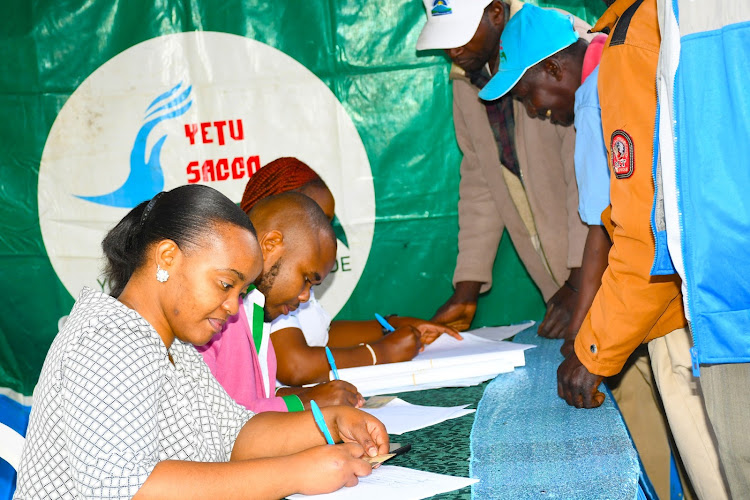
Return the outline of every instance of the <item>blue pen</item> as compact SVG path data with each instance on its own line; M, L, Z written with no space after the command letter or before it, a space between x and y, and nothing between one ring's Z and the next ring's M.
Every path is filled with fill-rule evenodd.
M382 316L379 313L375 313L375 317L376 319L382 326L384 328L388 331L391 332L395 331L395 328Z
M340 380L340 379L335 362L334 358L330 349L328 346L325 346L325 350L328 361L332 371L334 380Z
M326 440L329 445L333 445L334 441L327 426L322 413L316 402L314 400L310 400L310 405L313 415L315 421L319 429L324 436Z

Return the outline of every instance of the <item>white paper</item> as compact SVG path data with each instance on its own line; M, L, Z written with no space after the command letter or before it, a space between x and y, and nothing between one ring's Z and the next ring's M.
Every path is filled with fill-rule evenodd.
M382 500L386 499L411 500L419 500L443 493L456 490L472 484L478 482L478 479L459 477L432 473L401 467L384 465L372 471L370 476L359 478L359 485L349 488L345 487L335 492L326 494L309 496L296 494L287 498L296 499L313 498L339 500Z
M433 425L474 412L474 409L466 409L467 405L452 407L443 407L414 405L397 398L379 408L362 408L362 410L378 418L385 426L389 434L401 434Z
M524 350L535 346L508 342L499 342L478 337L469 333L464 333L462 341L446 335L440 337L412 360L407 362L339 369L340 378L353 383L364 396L383 394L440 387L450 387L474 385L525 364Z
M484 327L464 332L489 340L498 341L502 341L507 339L530 327L535 323L531 320L526 322L514 325L494 327Z

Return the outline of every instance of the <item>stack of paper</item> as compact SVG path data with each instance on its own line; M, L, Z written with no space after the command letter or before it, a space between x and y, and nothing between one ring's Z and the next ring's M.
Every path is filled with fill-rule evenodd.
M340 378L354 384L363 396L428 389L429 388L466 386L475 385L492 378L501 373L513 371L515 367L525 365L524 350L535 346L501 341L489 340L464 331L462 342L444 334L412 360L407 362L350 368L338 370Z
M475 412L475 409L466 409L466 405L451 407L443 407L414 405L400 399L396 398L385 405L377 408L362 408L362 410L378 418L385 426L389 434L401 434L440 423L447 420L460 417Z

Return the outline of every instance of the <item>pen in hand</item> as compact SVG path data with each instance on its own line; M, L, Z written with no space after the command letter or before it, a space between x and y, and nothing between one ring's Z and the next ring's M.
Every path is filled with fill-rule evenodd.
M330 349L328 346L325 346L325 350L328 361L329 364L332 372L333 378L333 380L340 380L340 379L335 362L334 358Z
M335 444L331 434L327 426L323 415L318 405L314 400L310 400L310 407L316 424L321 432L324 436L328 444L331 445Z
M395 329L383 316L378 313L375 313L374 315L379 324L389 332L391 332L395 331Z

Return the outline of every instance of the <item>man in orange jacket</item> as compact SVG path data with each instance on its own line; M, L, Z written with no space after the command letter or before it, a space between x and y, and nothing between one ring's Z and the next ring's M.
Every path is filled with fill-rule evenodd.
M656 99L655 78L660 39L655 0L617 0L594 26L594 32L610 27L610 35L602 55L599 72L599 90L604 138L609 149L611 206L601 216L613 243L601 286L575 340L575 348L558 369L558 392L571 406L590 408L601 405L605 396L597 389L603 378L619 373L628 357L641 343L648 343L654 374L676 444L697 494L702 498L726 498L726 490L722 480L714 440L707 421L697 382L692 375L689 350L690 340L686 328L679 278L676 274L659 274L667 267L659 260L666 257L655 248L655 233L664 229L651 224L654 195L653 176L656 170L654 150Z

